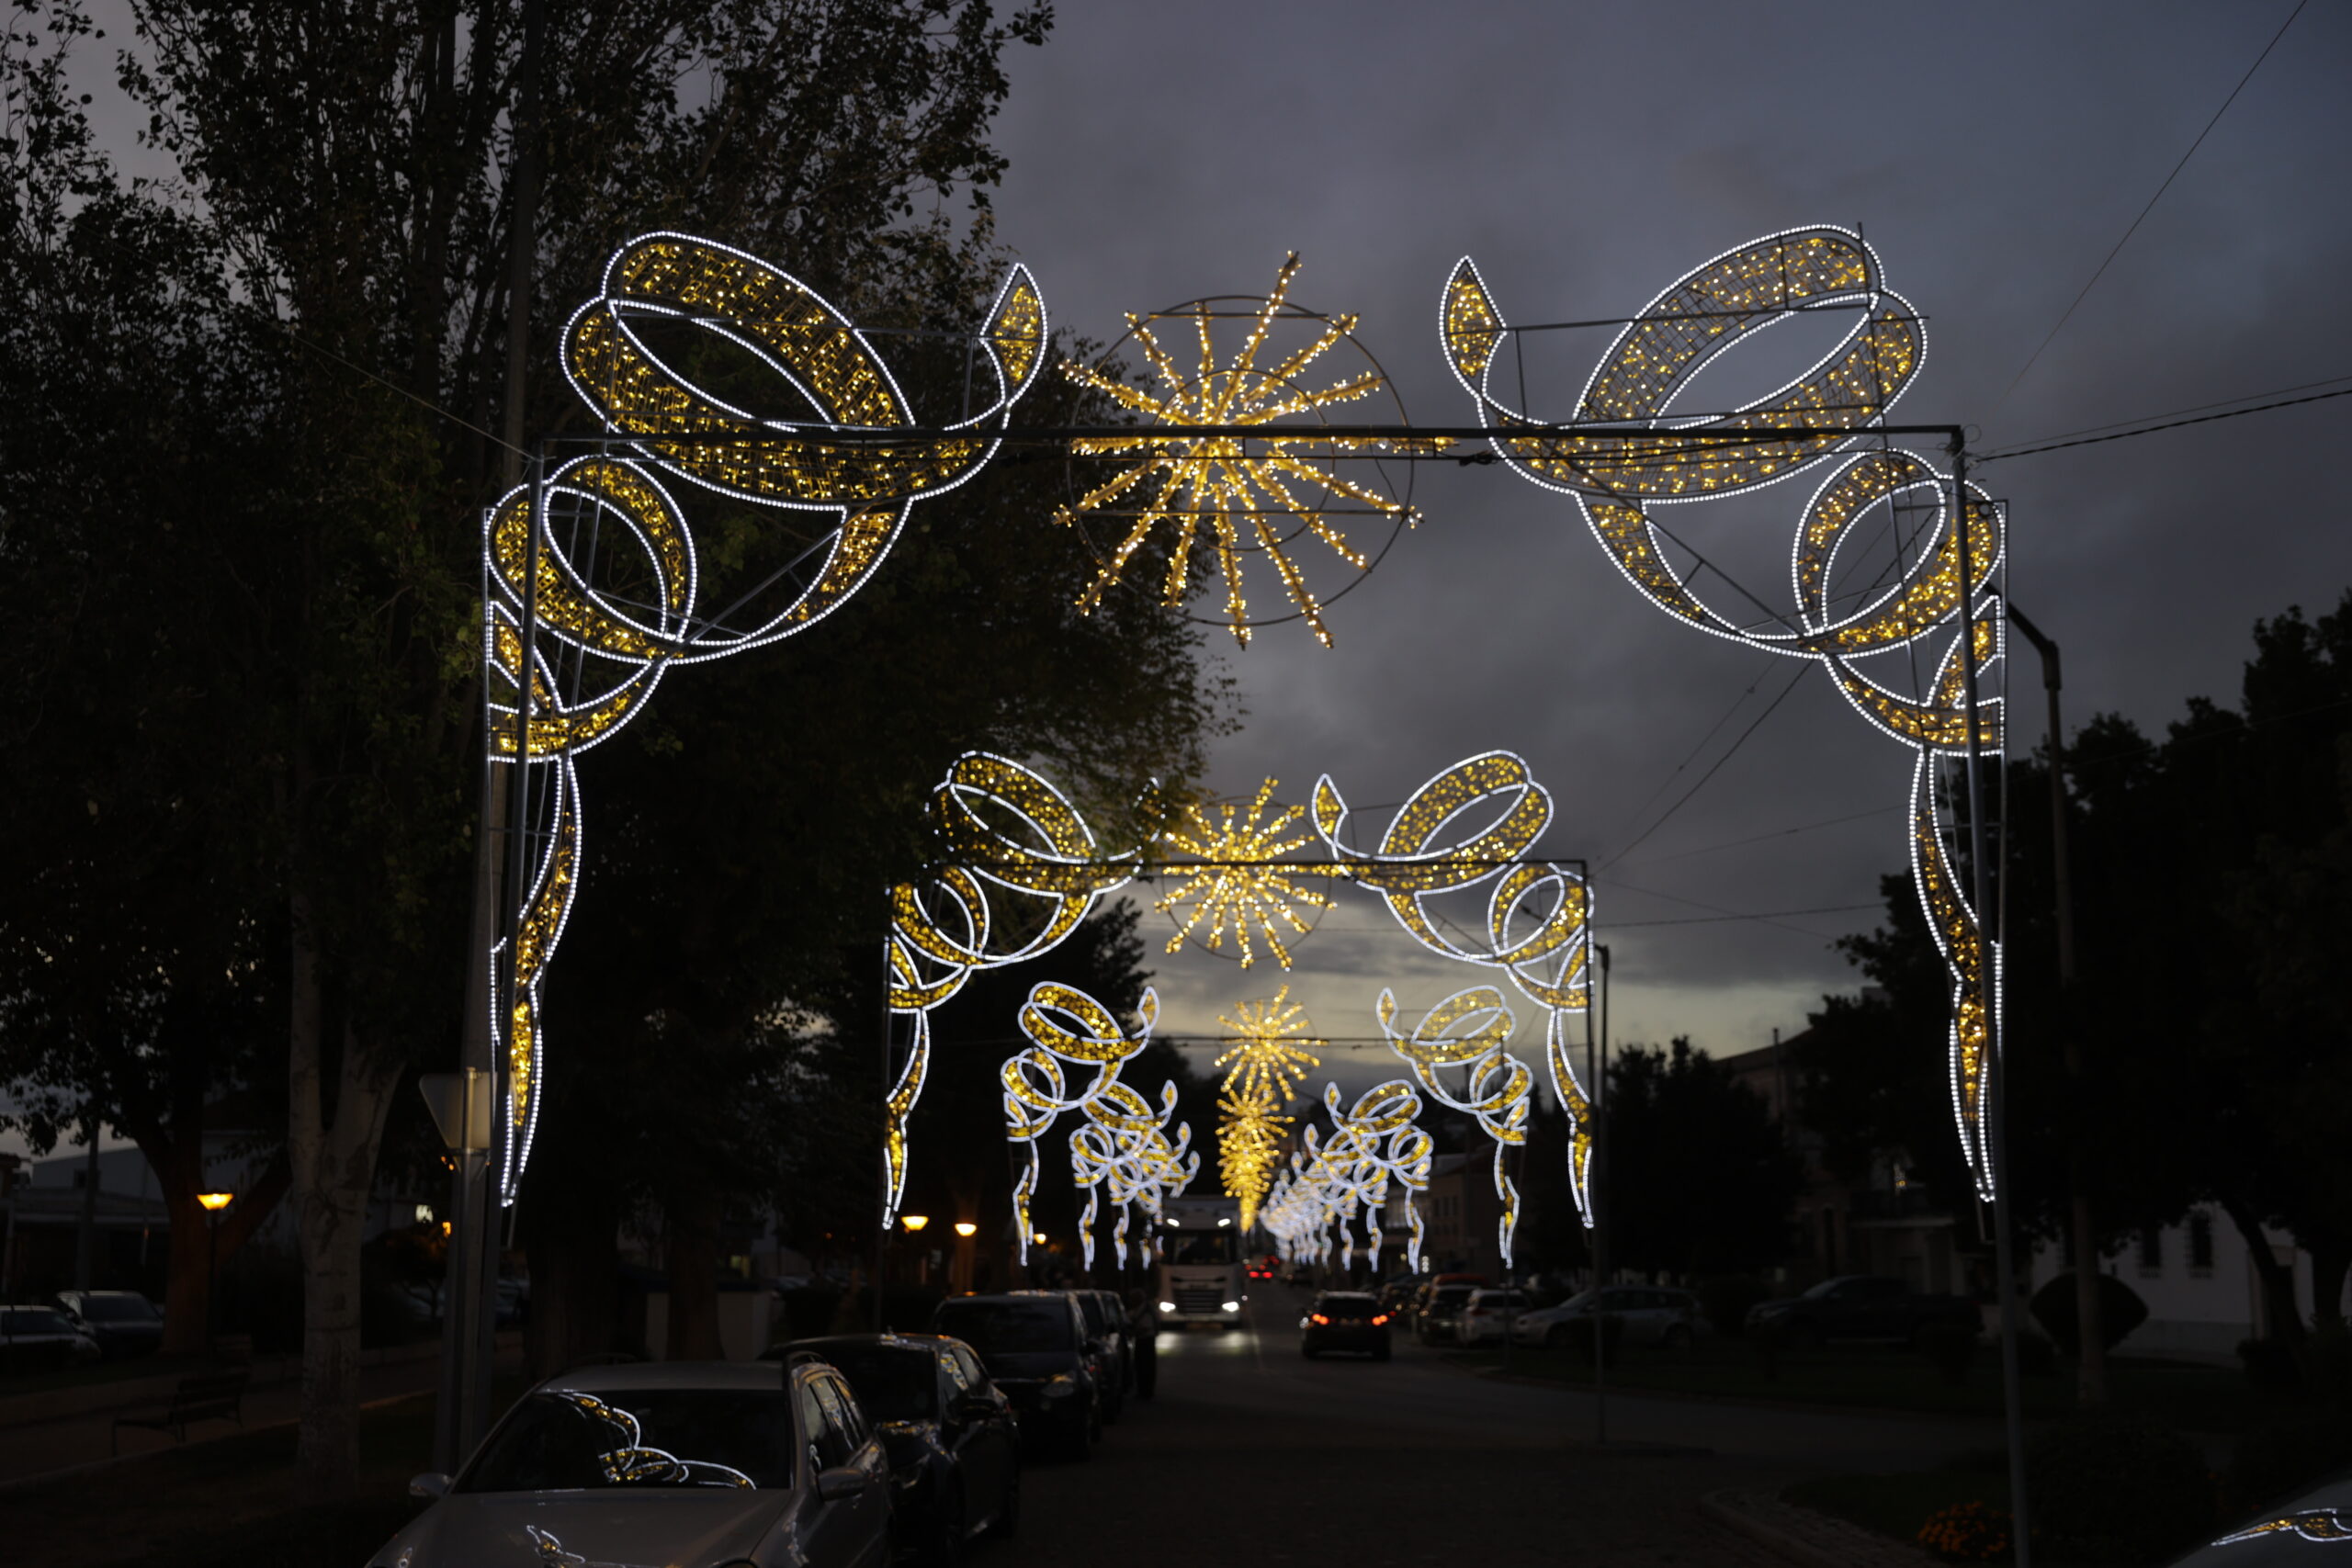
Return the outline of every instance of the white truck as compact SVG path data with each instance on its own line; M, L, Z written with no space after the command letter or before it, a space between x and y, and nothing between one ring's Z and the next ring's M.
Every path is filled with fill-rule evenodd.
M1205 1323L1226 1330L1239 1325L1246 1292L1238 1200L1227 1197L1175 1198L1164 1204L1159 1236L1158 1313L1161 1325L1177 1328Z

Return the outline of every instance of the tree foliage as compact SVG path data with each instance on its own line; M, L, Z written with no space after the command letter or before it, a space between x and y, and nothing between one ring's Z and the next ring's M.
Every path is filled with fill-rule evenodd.
M1790 1218L1803 1182L1802 1167L1761 1100L1721 1064L1679 1037L1666 1048L1630 1046L1610 1065L1606 1100L1605 1219L1611 1266L1679 1274L1746 1272L1777 1261L1788 1253Z

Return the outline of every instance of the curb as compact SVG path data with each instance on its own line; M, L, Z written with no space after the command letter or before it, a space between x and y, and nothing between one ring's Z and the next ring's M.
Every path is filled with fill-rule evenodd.
M33 1426L166 1401L181 1379L201 1368L179 1371L0 1397L0 1427ZM438 1357L441 1343L435 1338L402 1346L380 1347L360 1352L361 1367L402 1364ZM300 1355L283 1354L259 1358L249 1364L251 1388L271 1387L298 1380L300 1372Z
M292 1429L299 1426L299 1416L240 1427L225 1432L59 1469L0 1481L0 1496L65 1483L237 1437ZM434 1396L428 1389L361 1402L358 1408L364 1412Z
M1781 1501L1776 1490L1731 1488L1709 1493L1700 1498L1701 1511L1718 1525L1742 1535L1803 1568L1936 1568L1940 1561L1919 1550L1848 1522Z

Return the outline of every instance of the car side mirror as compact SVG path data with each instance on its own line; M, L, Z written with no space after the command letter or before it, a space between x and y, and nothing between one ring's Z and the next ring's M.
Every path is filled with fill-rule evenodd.
M820 1471L816 1479L818 1495L820 1501L829 1502L846 1500L863 1494L872 1483L872 1478L865 1472L854 1466L839 1466Z
M448 1474L441 1472L426 1472L413 1476L408 1483L408 1493L411 1497L423 1500L435 1500L446 1496L449 1491L452 1479Z

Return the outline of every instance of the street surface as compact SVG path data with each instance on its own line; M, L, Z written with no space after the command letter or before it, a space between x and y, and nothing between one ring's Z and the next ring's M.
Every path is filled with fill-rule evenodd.
M1608 1449L1593 1447L1593 1402L1588 1393L1472 1376L1400 1336L1391 1362L1299 1356L1297 1324L1306 1296L1280 1287L1260 1287L1238 1332L1161 1336L1158 1399L1130 1403L1090 1462L1038 1461L1026 1471L1021 1541L979 1559L1041 1568L1098 1568L1107 1558L1126 1568L1197 1567L1202 1562L1332 1563L1368 1568L1458 1560L1483 1568L1537 1563L1674 1564L1688 1568L1788 1568L1784 1561L1703 1516L1697 1499L1718 1487L1777 1484L1815 1473L1920 1468L1998 1437L1979 1424L1645 1397L1610 1397Z

